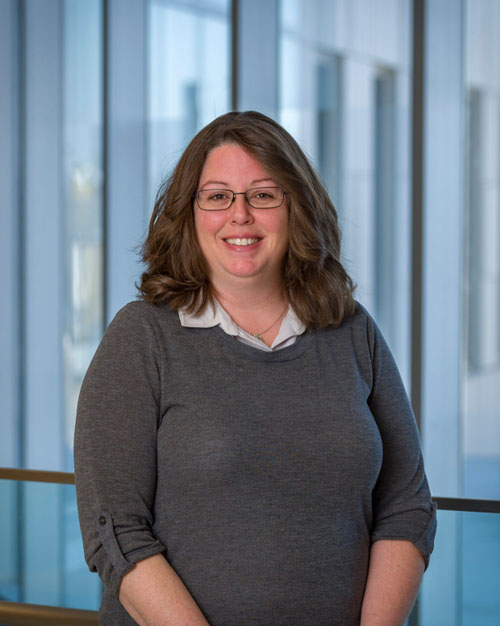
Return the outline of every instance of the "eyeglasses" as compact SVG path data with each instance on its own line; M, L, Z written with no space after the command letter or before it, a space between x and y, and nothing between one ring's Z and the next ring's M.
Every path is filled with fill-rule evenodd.
M282 205L284 197L287 192L280 187L260 187L248 189L244 192L235 192L225 189L207 189L198 191L194 196L200 209L210 211L227 210L233 203L237 195L244 195L247 203L253 208L260 209L267 209L276 208Z

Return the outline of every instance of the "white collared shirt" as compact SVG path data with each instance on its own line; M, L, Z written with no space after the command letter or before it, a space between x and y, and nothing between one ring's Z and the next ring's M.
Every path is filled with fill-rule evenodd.
M209 328L219 325L223 331L245 344L264 351L272 351L284 348L295 343L297 337L305 331L306 327L300 320L290 306L289 307L286 314L281 323L279 331L271 346L267 346L264 342L241 328L235 323L219 302L215 299L215 311L211 306L207 306L204 312L199 316L195 316L182 309L178 311L180 322L182 326L199 328Z

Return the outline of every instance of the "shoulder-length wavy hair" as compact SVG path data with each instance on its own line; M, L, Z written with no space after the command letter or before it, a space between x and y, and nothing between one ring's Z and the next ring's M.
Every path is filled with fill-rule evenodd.
M215 294L209 278L208 266L200 250L195 229L193 201L205 160L211 150L224 144L237 144L258 160L274 180L287 191L289 247L283 262L283 286L289 301L298 316L309 330L338 324L354 311L353 283L340 261L340 233L336 211L323 185L299 145L287 131L272 119L258 112L229 112L217 118L201 130L188 145L169 179L164 182L158 193L147 236L142 249L143 259L146 265L139 288L142 298L153 303L167 302L174 311L184 307L193 314L200 314L208 304L213 304Z

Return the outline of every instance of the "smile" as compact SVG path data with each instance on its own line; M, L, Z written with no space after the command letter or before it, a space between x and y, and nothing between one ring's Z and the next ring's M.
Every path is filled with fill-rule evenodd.
M224 240L228 243L228 244L240 246L245 246L252 245L261 240L257 238L228 238Z

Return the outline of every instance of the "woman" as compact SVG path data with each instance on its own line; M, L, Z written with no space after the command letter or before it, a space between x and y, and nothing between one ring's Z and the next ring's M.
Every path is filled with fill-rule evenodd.
M292 137L274 121L256 112L232 112L213 121L192 140L158 197L144 249L145 270L140 287L142 300L125 306L111 323L87 373L80 396L75 441L75 467L80 518L88 567L98 571L106 586L100 612L102 625L273 626L402 625L411 608L433 543L435 521L414 419L393 359L373 320L353 298L353 284L340 262L340 238L335 208L306 158Z

